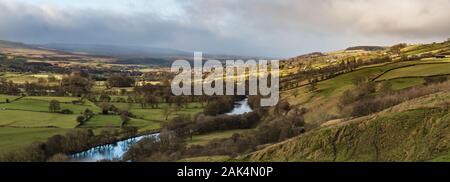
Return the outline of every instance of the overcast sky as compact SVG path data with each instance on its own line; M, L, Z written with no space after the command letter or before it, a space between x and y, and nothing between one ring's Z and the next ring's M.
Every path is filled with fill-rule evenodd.
M75 43L129 45L139 45L226 54L284 57L289 57L315 51L330 51L358 45L389 45L401 42L408 43L442 41L450 37L450 0L207 0L63 0L0 0L0 39L34 43Z

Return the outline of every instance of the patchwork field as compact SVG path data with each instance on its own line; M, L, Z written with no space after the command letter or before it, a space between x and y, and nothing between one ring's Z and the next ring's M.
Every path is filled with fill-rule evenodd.
M318 122L334 119L338 115L338 111L336 105L340 97L344 91L354 88L354 80L360 78L368 77L377 81L381 77L395 71L410 68L417 69L413 71L402 71L403 75L409 74L412 75L434 75L444 73L450 73L449 67L440 68L444 65L450 66L448 59L436 59L432 58L413 61L396 62L362 67L354 71L340 75L330 79L318 82L316 86L316 90L312 92L306 87L302 87L282 93L282 98L289 100L290 103L294 105L300 105L316 112L308 112L305 116L307 122L311 121ZM403 89L422 84L425 79L418 77L416 78L396 78L388 81L392 84L392 89L397 90ZM437 66L439 70L435 72L431 69L436 69ZM419 71L422 69L426 69L423 71Z
M63 133L78 126L76 120L77 116L87 108L93 111L95 115L80 127L84 128L91 128L98 133L105 128L119 128L121 124L121 118L117 115L100 115L101 109L93 103L86 100L81 104L73 104L72 101L78 101L80 98L72 97L56 97L34 96L28 96L19 99L13 102L0 104L0 151L5 152L11 151L27 145L35 141L42 141L51 136ZM153 131L160 129L162 123L166 121L162 109L169 106L166 104L161 104L159 108L155 109L149 108L142 109L139 104L117 103L110 103L122 109L128 109L137 116L137 118L131 118L127 126L137 127L140 132ZM168 118L169 120L174 117L180 114L189 114L193 115L203 110L198 103L191 103L188 108L183 108L176 112L171 112ZM51 100L56 100L60 102L61 109L70 109L74 114L49 113L49 105ZM0 101L8 99L12 101L20 96L0 95Z

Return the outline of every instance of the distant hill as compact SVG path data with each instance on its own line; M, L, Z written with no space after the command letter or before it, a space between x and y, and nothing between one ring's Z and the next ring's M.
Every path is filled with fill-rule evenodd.
M31 45L30 45L18 42L8 41L4 40L0 40L0 47L9 48L26 48L37 49L39 48Z
M354 47L350 47L345 50L357 50L372 51L379 51L387 49L385 47L377 46L356 46Z
M89 54L96 55L120 56L127 57L131 56L134 57L154 57L175 56L187 56L191 53L183 51L174 49L162 48L158 48L143 46L128 46L114 45L92 44L71 44L55 43L50 44L42 44L38 46L42 47L61 51L72 52Z

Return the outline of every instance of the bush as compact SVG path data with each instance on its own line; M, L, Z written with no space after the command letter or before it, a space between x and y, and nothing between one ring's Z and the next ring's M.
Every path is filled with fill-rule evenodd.
M231 97L226 96L223 96L216 98L216 100L210 101L206 107L204 109L204 113L207 115L214 116L218 115L223 114L232 110L234 106L234 99Z
M356 116L358 117L368 115L373 113L378 112L406 101L412 99L420 97L426 95L443 91L448 91L450 88L450 81L433 83L433 80L431 83L402 90L379 95L375 96L358 97L359 89L352 91L347 91L341 96L339 104L340 111L342 116Z
M64 109L59 112L62 114L72 114L75 113L71 110L68 109Z
M66 155L61 153L57 153L59 154L56 154L51 157L46 161L48 162L67 162L71 159Z
M433 77L427 77L426 76L424 85L429 85L437 83L442 83L447 81L448 79L448 77L446 76L437 76Z

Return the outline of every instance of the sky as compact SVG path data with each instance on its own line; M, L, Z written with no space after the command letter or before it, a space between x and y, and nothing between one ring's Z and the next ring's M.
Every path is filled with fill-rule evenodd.
M411 43L423 43L443 41L450 37L450 0L286 0L0 0L0 39L30 43L65 43L90 44L132 45L178 49L186 51L201 51L205 53L279 57L285 58L318 51L323 52L344 49L351 46L368 45L376 45L387 46L402 42Z

